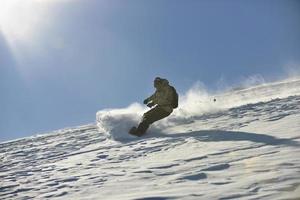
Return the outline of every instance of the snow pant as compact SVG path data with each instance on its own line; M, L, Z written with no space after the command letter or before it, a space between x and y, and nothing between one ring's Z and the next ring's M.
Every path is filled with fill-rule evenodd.
M139 136L143 135L147 130L151 124L168 116L172 113L170 112L168 112L163 109L159 106L157 106L148 111L149 112L144 113L143 117L136 131Z

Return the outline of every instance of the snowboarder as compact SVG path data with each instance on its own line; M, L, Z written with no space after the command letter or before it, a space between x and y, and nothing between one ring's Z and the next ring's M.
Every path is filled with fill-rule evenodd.
M174 87L169 85L169 83L167 79L159 78L161 77L156 77L154 81L154 86L156 89L155 93L148 98L144 100L144 104L145 104L152 109L150 110L145 113L144 114L142 119L137 128L136 127L132 127L129 132L130 134L138 136L142 136L147 130L151 124L168 116L173 112L173 109L178 107L178 95Z

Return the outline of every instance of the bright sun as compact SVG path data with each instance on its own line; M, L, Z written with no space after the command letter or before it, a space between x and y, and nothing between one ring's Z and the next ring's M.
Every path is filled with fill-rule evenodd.
M34 36L44 30L42 28L48 21L51 13L50 11L54 3L68 1L66 0L0 0L0 30L12 50L16 49L18 45L24 45L34 42L35 37Z
M0 33L4 38L6 44L15 62L15 68L24 79L30 79L31 75L36 73L38 69L42 70L44 65L34 65L33 62L41 55L42 55L46 48L44 47L46 30L52 30L54 26L54 10L57 4L73 0L0 0Z
M39 14L41 14L41 10L39 9L39 5L41 1L31 0L21 1L23 0L1 0L0 11L0 25L1 31L10 46L13 47L19 42L25 42L31 38L40 21Z

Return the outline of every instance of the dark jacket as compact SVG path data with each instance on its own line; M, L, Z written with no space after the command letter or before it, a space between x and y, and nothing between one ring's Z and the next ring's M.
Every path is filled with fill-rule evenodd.
M159 106L167 112L171 113L173 110L172 101L173 95L173 91L170 85L169 84L168 80L164 79L163 79L160 87L156 89L155 93L148 98L149 101L151 101Z

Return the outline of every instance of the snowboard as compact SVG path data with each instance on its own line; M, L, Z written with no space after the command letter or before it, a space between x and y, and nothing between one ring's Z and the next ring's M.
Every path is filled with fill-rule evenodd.
M141 135L137 133L137 129L134 125L129 131L128 133L132 135L140 137Z

